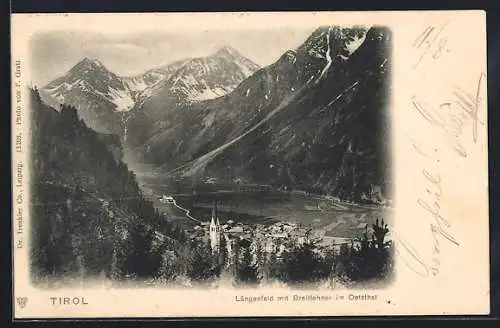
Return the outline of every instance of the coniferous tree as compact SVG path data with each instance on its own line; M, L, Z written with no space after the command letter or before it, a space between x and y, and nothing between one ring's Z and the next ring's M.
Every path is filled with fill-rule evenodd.
M385 245L385 238L389 230L383 219L379 224L379 219L377 219L375 224L373 224L374 235L375 241L376 244L379 249L383 249Z
M233 277L236 277L238 273L241 254L241 243L239 239L234 239L233 243L232 243L230 259L229 267Z
M203 282L208 283L213 281L219 276L220 272L218 269L217 261L217 257L212 254L209 244L200 242L193 245L190 256L189 263L187 270L187 275L192 281L197 282Z
M319 255L318 248L315 242L307 241L302 244L296 246L283 254L283 272L280 277L282 281L286 282L294 286L309 286L327 278L330 273L330 263Z
M241 253L242 253L237 266L235 278L235 286L254 286L258 285L261 279L259 274L257 265L253 263L252 259L252 255L249 247L240 247Z
M175 255L178 260L179 275L184 276L189 276L192 266L192 254L195 244L193 243L182 242L178 242L174 249Z
M361 244L356 247L353 245L349 246L343 245L337 258L337 262L335 276L346 283L354 283L364 282L376 279L378 280L390 277L393 269L392 256L392 247L390 243L385 241L385 237L389 231L383 221L376 220L375 224L373 224L373 235L370 239L367 228L359 240Z
M114 281L118 281L122 279L125 275L124 270L124 262L123 264L124 257L120 252L119 248L115 247L114 245L113 250L112 257L110 267L109 278Z
M343 283L348 283L351 276L351 249L348 244L345 243L340 246L339 253L336 259L337 259L335 267L335 271L334 275Z
M218 265L222 268L226 267L228 263L228 256L227 243L226 239L224 235L221 235L220 240L218 258Z
M266 261L266 254L263 248L263 246L261 240L257 240L255 246L255 252L254 254L255 264L257 268L259 276L260 276L261 280L267 280L268 277L266 276L267 274L265 269Z
M135 274L139 277L151 277L158 269L160 265L160 260L155 257L151 252L153 235L151 231L143 224L138 224L132 227L128 240L126 258L126 271L130 274Z
M270 252L266 259L264 267L264 274L266 281L272 281L277 279L281 280L281 272L283 271L281 268L283 264L282 263L277 257L275 253L276 252Z
M179 261L174 251L168 250L163 253L161 262L161 266L159 270L159 277L162 282L171 282L175 280L179 276L180 272Z

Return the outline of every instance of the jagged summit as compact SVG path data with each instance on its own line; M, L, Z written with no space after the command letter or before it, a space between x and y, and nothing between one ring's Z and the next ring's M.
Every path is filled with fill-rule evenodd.
M121 124L119 120L114 119L114 113L126 111L130 110L134 104L133 100L133 96L121 77L110 71L104 66L100 60L93 58L85 57L74 66L64 75L54 80L42 88L40 92L45 101L57 108L59 104L65 103L76 107L80 115L87 125L99 132L108 133L120 134Z
M227 45L226 45L222 47L213 54L216 56L225 56L240 57L242 56L236 49L231 46Z
M224 46L208 56L189 59L182 62L168 78L153 86L144 90L139 96L138 107L142 111L148 112L148 117L152 117L159 114L163 120L165 115L168 115L170 108L174 109L184 104L190 104L218 98L224 96L235 89L240 83L249 77L261 67L249 59L240 54L237 50L229 46Z
M355 26L350 28L346 28L337 26L322 26L315 30L306 41L296 50L306 52L313 57L322 58L326 58L326 53L330 51L330 57L340 56L344 59L355 51L360 46L364 39L368 30L365 26Z
M72 70L83 68L98 68L105 69L105 67L99 59L93 58L85 57L75 65L73 66Z
M95 58L84 57L84 59L80 62L88 63L100 66L104 66L101 61Z

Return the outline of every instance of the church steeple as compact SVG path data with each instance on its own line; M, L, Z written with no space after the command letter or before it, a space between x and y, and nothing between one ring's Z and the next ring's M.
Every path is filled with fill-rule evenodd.
M214 206L212 210L212 220L218 220L217 205L217 201L215 201L214 204Z
M211 247L213 252L218 252L219 250L220 241L221 235L221 229L217 211L217 202L214 202L214 206L212 210L212 214L210 226L210 235Z

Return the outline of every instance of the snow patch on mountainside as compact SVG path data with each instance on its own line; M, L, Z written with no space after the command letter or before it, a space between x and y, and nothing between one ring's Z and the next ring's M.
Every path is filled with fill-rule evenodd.
M204 117L202 122L205 127L210 127L214 124L216 117L215 113L213 112L210 113Z
M63 102L65 98L65 94L69 92L75 87L80 87L84 82L84 81L78 79L71 83L64 82L54 87L48 88L44 90L47 94L58 102L61 103Z
M61 88L62 90L63 88L65 92L66 91L70 90L75 86L82 80L78 79L77 80L71 83L64 82L52 88L49 88L45 90L49 92L54 92L54 93L58 92L62 92Z
M235 62L243 74L243 75L247 77L251 76L254 72L255 71L251 69L246 65L239 61L235 61Z
M128 125L127 123L131 116L126 114L123 112L122 111L121 122L122 120L123 130L123 137L124 141L127 141L128 129Z
M196 91L190 92L190 95L188 96L188 100L195 101L200 101L218 98L223 96L232 90L234 87L230 90L221 88L216 88L212 89L208 88L200 91Z
M119 90L111 88L110 89L110 94L109 92L110 101L116 105L116 111L127 111L131 110L134 105L134 100L131 96L130 93L125 90Z
M125 79L124 82L127 88L133 91L139 92L142 91L148 87L148 86L142 78L134 78L130 79Z
M356 38L350 42L348 43L346 43L346 47L350 54L354 53L361 45L365 41L366 37L366 33L363 33L360 37Z
M332 63L331 52L330 42L330 38L331 26L328 30L327 35L327 49L325 57L327 61L327 62L320 75L317 80L318 81L322 79L328 71Z

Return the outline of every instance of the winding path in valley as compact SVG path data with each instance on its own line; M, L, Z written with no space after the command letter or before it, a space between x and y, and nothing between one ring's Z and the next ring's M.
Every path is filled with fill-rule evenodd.
M186 217L187 217L192 220L197 222L198 223L202 223L201 221L196 219L190 215L190 211L187 209L180 206L176 203L175 199L173 199L173 205L181 210L185 212Z

